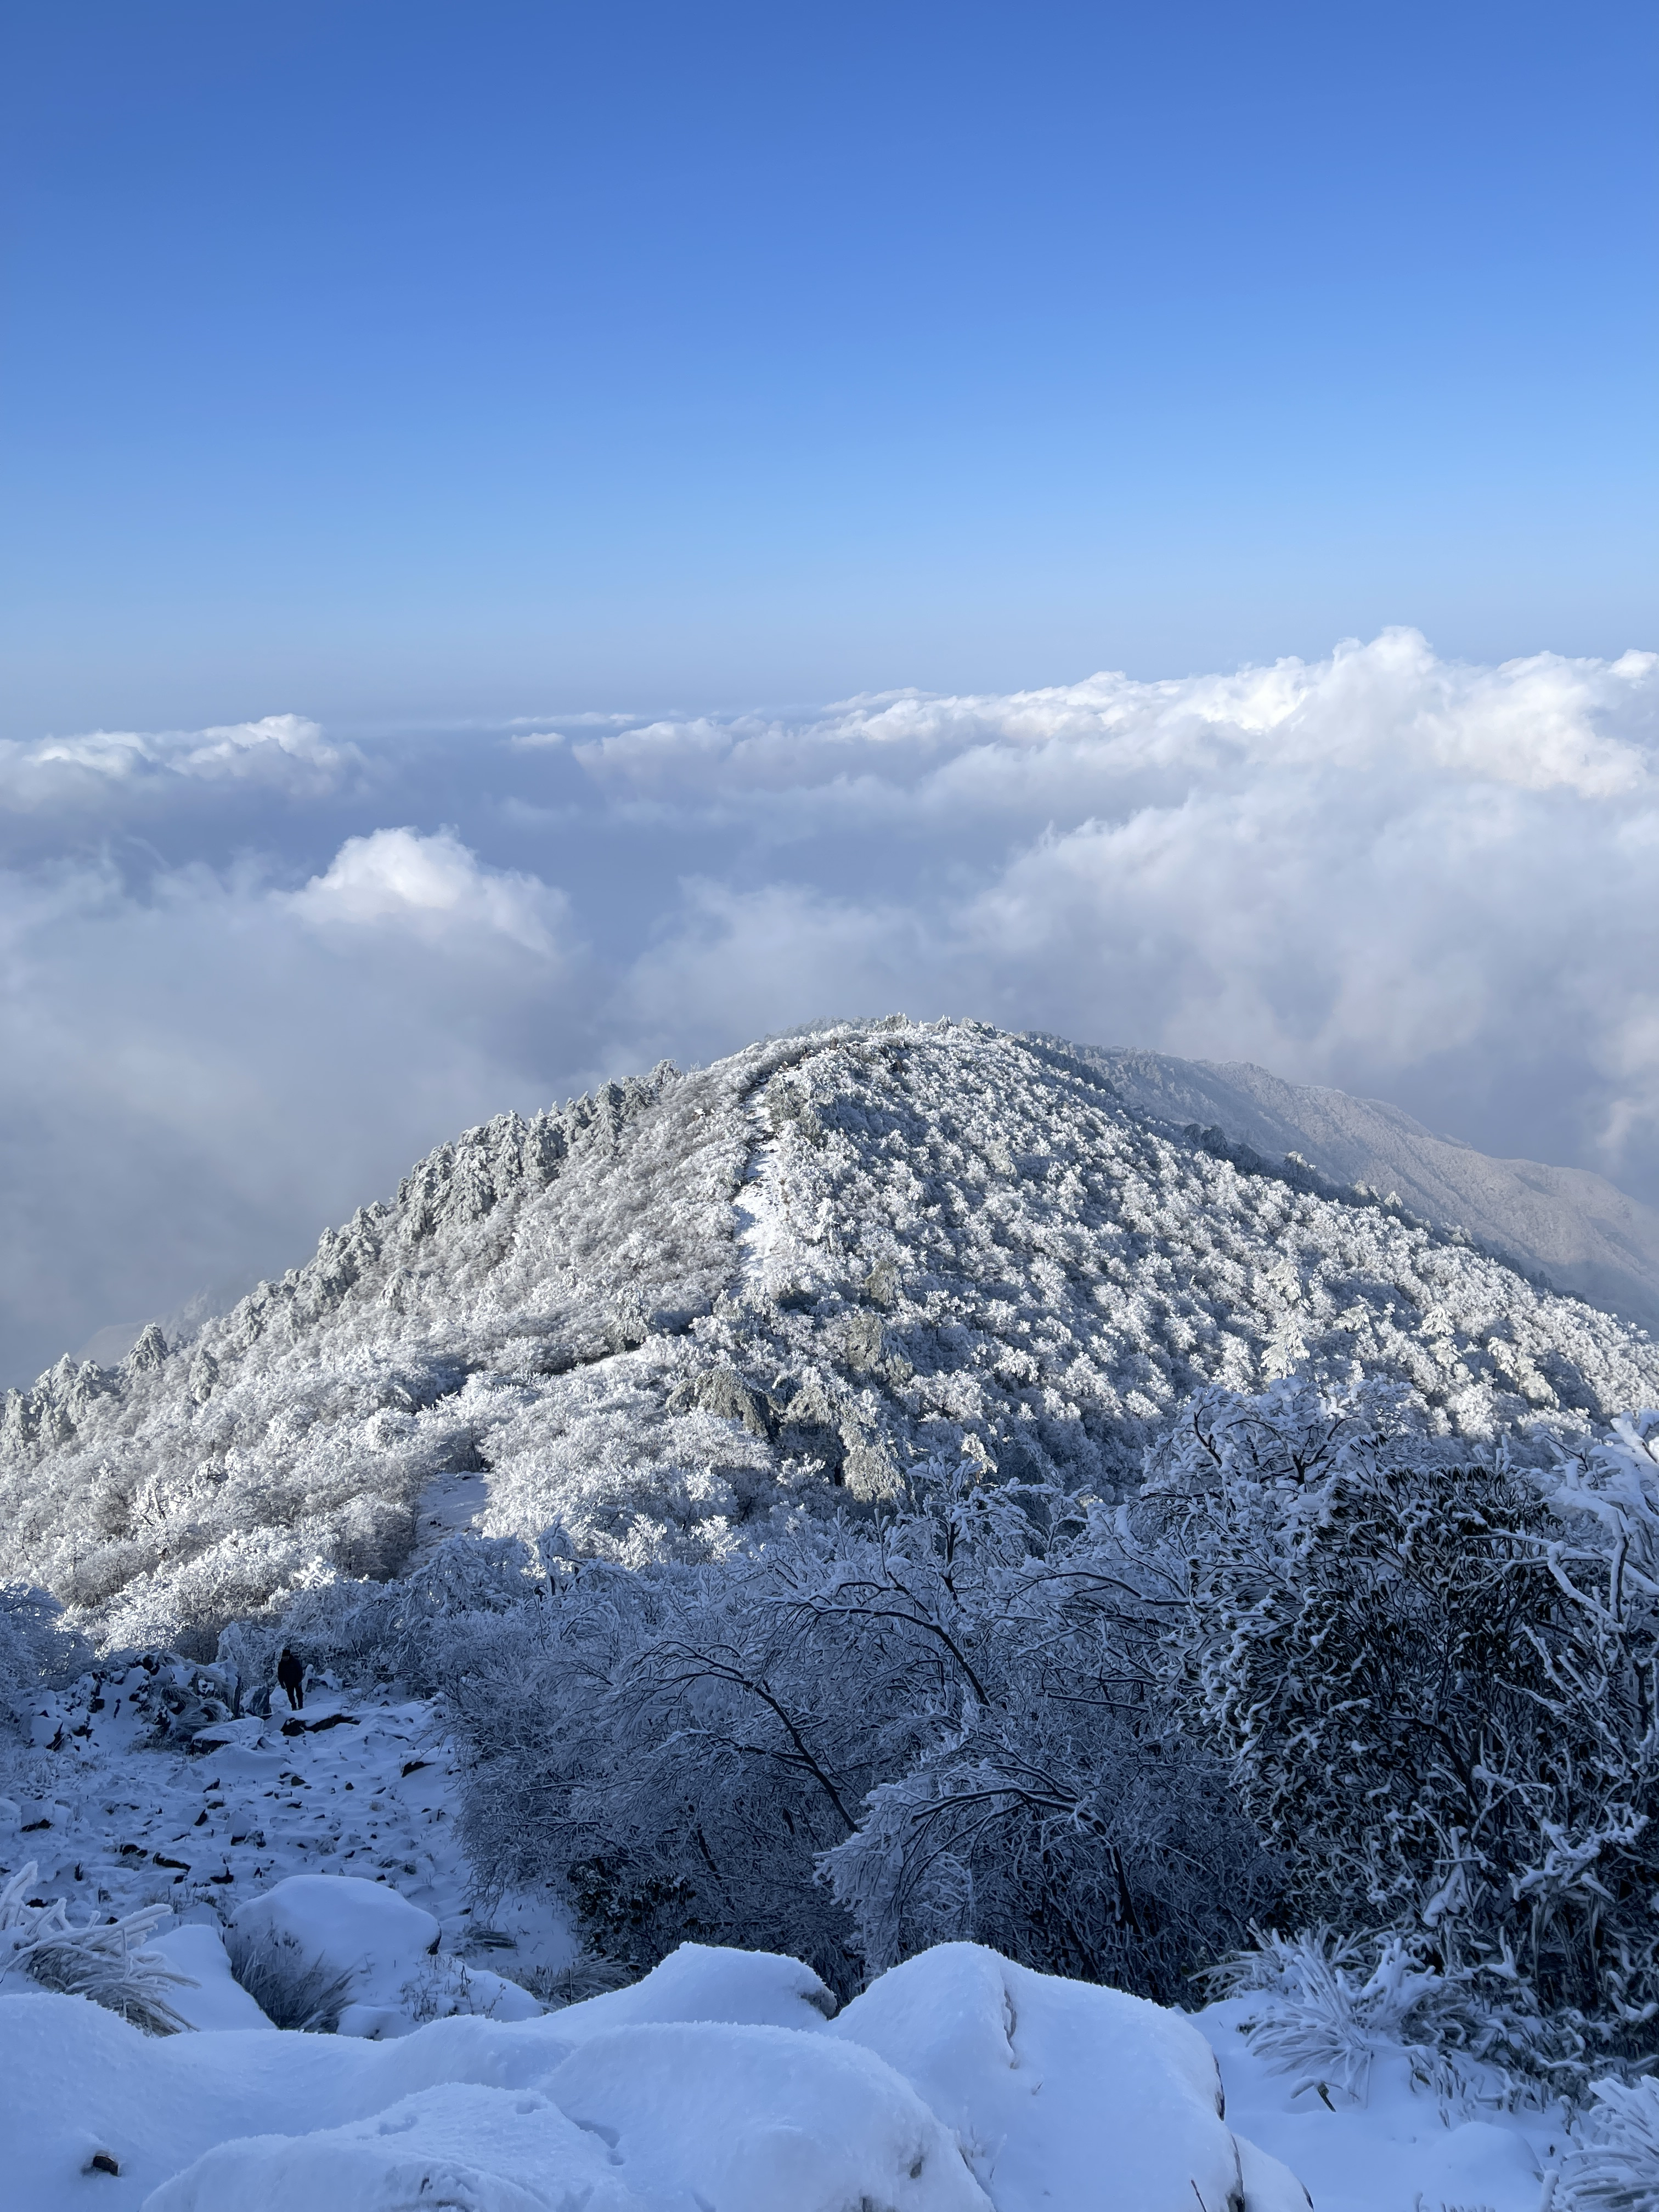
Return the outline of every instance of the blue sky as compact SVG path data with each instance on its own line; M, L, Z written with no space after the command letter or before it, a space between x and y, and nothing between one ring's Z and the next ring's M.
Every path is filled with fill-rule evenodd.
M672 1056L687 1063L823 1014L949 1013L1269 1068L1389 1099L1485 1150L1595 1168L1659 1203L1659 628L1656 614L1654 14L1635 6L702 6L77 0L12 9L0 51L0 1381L21 1380L99 1330L284 1267L458 1127Z
M288 709L377 728L560 711L811 702L896 684L1006 689L1121 666L1143 677L1233 665L1414 623L1446 653L1491 660L1538 648L1607 654L1649 641L1655 581L1655 17L1636 4L1579 6L562 6L288 0L281 6L78 4L13 10L4 57L7 733L200 723Z

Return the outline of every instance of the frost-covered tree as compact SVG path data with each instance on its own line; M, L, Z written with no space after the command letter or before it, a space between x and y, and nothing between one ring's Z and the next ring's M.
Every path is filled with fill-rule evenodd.
M71 1677L91 1656L83 1640L64 1625L62 1607L48 1592L23 1583L0 1583L0 1736L27 1741L35 1696Z
M914 1470L902 1507L873 1524L848 1521L716 1566L581 1569L556 1601L460 1627L451 1647L445 1689L471 1749L466 1838L476 1861L500 1884L562 1883L601 1952L642 1967L687 1936L793 1949L838 1987L946 1936L991 1942L1033 1964L1173 1996L1188 1972L1244 1937L1250 1915L1274 1897L1274 1869L1234 1808L1215 1761L1189 1750L1173 1727L1148 1662L1152 1617L1114 1538L1051 1486L997 1485L974 1462Z
M0 1403L0 1571L46 1586L105 1641L174 1645L203 1660L228 1622L278 1613L294 1593L329 1577L394 1578L421 1559L432 1536L431 1486L472 1484L482 1531L530 1542L557 1518L578 1557L714 1560L848 1507L891 1505L911 1466L969 1446L1005 1478L1119 1495L1133 1487L1148 1433L1206 1385L1254 1391L1293 1369L1389 1376L1410 1389L1431 1431L1480 1443L1503 1431L1540 1461L1551 1435L1572 1448L1622 1407L1659 1401L1659 1352L1640 1335L1376 1198L1206 1145L1128 1110L1097 1070L1061 1049L967 1023L836 1024L763 1043L684 1075L669 1067L528 1119L506 1115L437 1149L397 1191L324 1236L313 1257L176 1345L149 1329L117 1370L65 1362Z
M1492 1969L1547 2012L1581 2021L1612 2051L1640 2039L1659 2010L1659 1937L1651 1904L1659 1883L1659 1480L1652 1419L1550 1470L1514 1466L1500 1445L1477 1451L1430 1436L1398 1388L1370 1383L1335 1395L1290 1382L1254 1397L1212 1391L1189 1408L1134 1514L1145 1548L1170 1577L1168 1649L1175 1698L1188 1732L1225 1759L1263 1836L1285 1852L1303 1915L1402 1929L1435 1967Z
M908 1741L895 1740L851 1835L824 1856L824 1872L854 1916L860 1953L872 1971L944 1939L983 1941L1046 1971L1102 1980L1173 2000L1193 1969L1232 1942L1276 1894L1276 1873L1233 1805L1218 1768L1181 1738L1151 1663L1158 1598L1099 1510L1050 1486L995 1484L976 1469L940 1472L879 1540L842 1557L801 1605L834 1630L848 1681L881 1684L896 1714L915 1717Z
M868 1716L808 1656L758 1586L764 1571L738 1563L711 1567L584 1568L558 1599L527 1604L511 1615L473 1618L451 1644L444 1690L471 1752L471 1774L463 1835L485 1881L504 1886L560 1885L602 1955L642 1972L686 1938L793 1951L842 1990L858 1983L846 1917L813 1879L816 1854L847 1833L867 1763Z

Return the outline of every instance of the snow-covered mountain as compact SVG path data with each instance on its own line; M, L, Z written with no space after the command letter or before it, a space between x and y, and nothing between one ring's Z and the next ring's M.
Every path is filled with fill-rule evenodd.
M894 1494L917 1459L951 1455L1109 1491L1135 1475L1149 1428L1207 1381L1249 1388L1313 1361L1397 1375L1445 1432L1572 1431L1659 1397L1659 1352L1638 1329L1563 1296L1393 1203L1187 1134L1126 1102L1095 1056L970 1023L913 1024L900 1017L774 1039L686 1074L668 1066L530 1121L507 1115L437 1149L382 1203L325 1233L313 1258L176 1346L151 1327L116 1370L65 1360L0 1412L1 1572L44 1581L107 1636L207 1650L222 1622L319 1576L396 1573L425 1540L463 1525L615 1559L719 1554L774 1520Z
M1440 1226L1460 1225L1476 1240L1514 1257L1558 1287L1650 1329L1659 1329L1659 1214L1595 1173L1521 1159L1495 1159L1453 1138L1437 1135L1396 1106L1328 1088L1291 1085L1252 1063L1193 1061L1134 1049L1077 1048L1079 1056L1105 1073L1129 1105L1174 1124L1215 1128L1275 1163L1294 1152L1337 1183L1395 1193L1407 1207Z

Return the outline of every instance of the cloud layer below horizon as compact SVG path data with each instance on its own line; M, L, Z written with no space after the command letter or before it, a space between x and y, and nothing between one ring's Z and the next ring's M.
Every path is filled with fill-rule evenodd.
M949 1012L1205 1059L1252 1059L1285 1077L1382 1096L1486 1150L1595 1168L1652 1201L1659 1187L1659 654L1632 652L1610 663L1540 655L1492 669L1443 662L1417 633L1395 630L1325 659L1148 684L1115 675L1005 696L882 696L805 716L538 718L508 727L349 742L293 713L190 733L98 732L0 746L1 1176L12 1231L0 1262L0 1381L20 1382L103 1324L173 1310L197 1290L282 1269L442 1136L510 1105L524 1109L667 1055L686 1063L825 1014Z

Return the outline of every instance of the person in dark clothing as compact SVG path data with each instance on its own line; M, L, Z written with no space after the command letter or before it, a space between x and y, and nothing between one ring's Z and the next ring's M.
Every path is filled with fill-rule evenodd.
M288 1647L283 1647L279 1657L276 1670L278 1684L286 1691L291 1710L298 1711L303 1708L304 1669L301 1663Z

